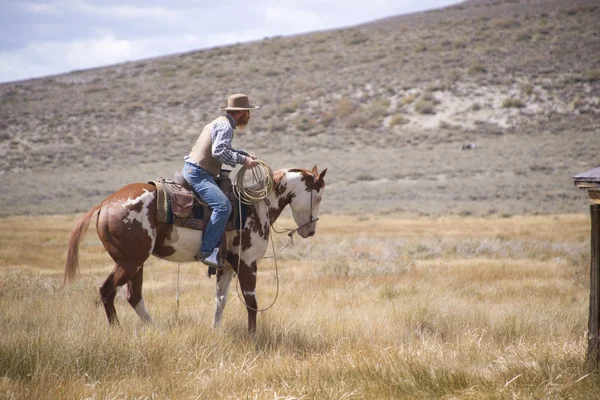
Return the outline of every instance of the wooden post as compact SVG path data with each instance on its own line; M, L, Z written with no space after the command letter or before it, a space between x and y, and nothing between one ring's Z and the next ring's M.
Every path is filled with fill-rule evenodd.
M596 204L590 205L591 225L591 254L590 277L590 300L589 311L588 334L588 370L591 372L597 369L599 361L600 329L600 205Z
M590 206L591 228L591 251L590 274L590 294L589 309L588 332L588 344L587 361L589 373L597 369L600 362L600 167L572 177L577 187L587 190L589 200L592 204Z

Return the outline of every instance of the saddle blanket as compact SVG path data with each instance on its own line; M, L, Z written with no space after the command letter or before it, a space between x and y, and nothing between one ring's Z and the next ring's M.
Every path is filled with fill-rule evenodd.
M154 185L157 189L157 221L197 230L204 230L210 218L212 211L202 200L191 191L180 184L170 179L162 177L148 183ZM226 231L235 230L240 230L245 223L248 211L248 206L242 203L241 211L242 217L241 226L239 215L239 202L232 192L224 194L230 199L232 206L232 210L226 226Z

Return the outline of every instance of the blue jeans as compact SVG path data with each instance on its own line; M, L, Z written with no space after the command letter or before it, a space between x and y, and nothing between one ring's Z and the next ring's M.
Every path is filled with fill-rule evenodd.
M219 244L225 231L225 227L232 210L231 204L229 200L223 193L216 183L213 176L205 170L191 163L186 162L182 171L183 176L193 189L212 209L212 213L209 221L203 234L200 252L206 254L210 254Z

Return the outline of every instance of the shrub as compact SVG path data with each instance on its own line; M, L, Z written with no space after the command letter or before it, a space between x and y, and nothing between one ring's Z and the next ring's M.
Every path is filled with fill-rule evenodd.
M329 112L322 112L320 116L318 121L321 126L327 127L333 123L335 119L335 117L333 113Z
M203 71L203 69L201 65L192 65L187 71L187 76L191 77L194 76L201 74Z
M414 111L420 114L428 114L430 115L435 114L435 106L433 102L420 98L414 104Z
M470 75L482 73L486 73L487 71L486 67L478 61L476 61L472 63L468 71L468 72Z
M334 106L335 113L341 118L343 118L353 114L356 109L356 106L350 99L346 98L342 98L335 103Z
M436 83L432 83L427 86L426 89L427 92L444 91L449 89L449 85L439 82L434 82Z
M584 79L589 82L595 82L600 81L600 68L595 68L597 69L592 69L587 71L585 75Z
M516 40L519 41L530 41L532 37L532 36L529 32L523 31L522 32L518 32L515 37Z
M395 113L397 114L392 115L391 120L390 118L389 125L392 126L403 125L408 123L411 121L404 117L404 115L400 113Z
M513 98L508 98L503 101L502 106L504 108L522 108L526 106L526 105L522 100Z
M89 94L101 92L107 90L105 87L97 85L92 85L90 86L89 86L83 90L84 93Z
M489 21L489 25L491 28L495 28L508 29L520 26L520 25L519 21L513 19L501 18L496 18Z
M525 94L527 95L531 95L533 92L533 85L526 83L520 85L520 91Z
M389 113L388 109L389 109L391 103L389 99L381 99L375 100L370 103L368 107L368 112L372 118L380 118L388 115Z
M144 105L140 102L131 102L133 103L128 103L123 105L119 110L122 114L130 114L135 113L135 112L144 110Z
M359 128L366 129L373 129L379 127L379 121L369 117L368 115L363 112L356 112L347 118L346 125L348 128L353 129Z
M585 100L582 99L578 97L576 98L575 98L572 104L573 108L578 110L582 110L585 106L586 104Z
M345 38L344 43L344 44L348 46L357 45L367 42L369 38L366 34L360 31L357 31L352 33L349 37Z
M414 49L414 50L416 53L423 52L427 51L428 49L427 45L423 43L419 43L421 44L416 45Z
M308 116L304 115L300 115L295 118L292 121L293 126L298 130L302 131L306 131L310 130L315 127L316 123L316 121Z
M278 109L278 114L281 115L289 114L293 113L299 109L303 101L299 99L295 99L288 102L281 104Z
M440 104L440 102L431 92L427 91L426 91L421 94L420 99L431 102L432 103L435 105L436 104Z
M416 96L414 95L405 95L401 100L402 105L405 105L413 103L416 99Z

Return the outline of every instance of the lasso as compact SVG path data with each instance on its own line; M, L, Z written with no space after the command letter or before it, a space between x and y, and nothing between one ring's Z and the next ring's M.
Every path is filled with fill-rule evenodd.
M242 215L241 204L255 204L266 199L274 188L273 172L269 165L260 160L256 160L256 165L249 169L244 166L239 170L235 178L234 193L238 200L239 212L240 226L242 229ZM256 309L249 307L239 292L239 272L241 262L242 246L242 240L239 241L238 254L238 263L236 273L238 277L236 281L236 292L241 302L248 308L257 312L264 312L271 308L275 303L278 297L279 291L278 266L275 256L276 255L274 246L273 237L270 235L274 261L275 261L276 279L277 284L276 295L271 305L263 309ZM249 186L246 182L245 175L248 170L252 173L252 182ZM269 216L267 213L267 221L269 221Z

